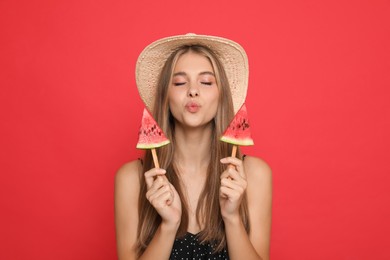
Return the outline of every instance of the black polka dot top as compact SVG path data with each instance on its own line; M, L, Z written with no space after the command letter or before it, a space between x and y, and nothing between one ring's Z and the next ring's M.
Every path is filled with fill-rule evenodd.
M198 240L197 235L192 234L187 232L187 233L184 237L176 239L173 246L170 258L170 260L215 260L220 259L218 260L225 259L223 260L229 259L228 253L226 249L225 249L220 252L213 254L213 246L209 243L205 244L201 244Z

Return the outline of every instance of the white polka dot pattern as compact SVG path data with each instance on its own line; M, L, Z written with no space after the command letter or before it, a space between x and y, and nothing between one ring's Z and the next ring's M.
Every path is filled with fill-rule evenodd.
M228 253L226 249L220 252L213 254L214 249L211 243L204 244L200 244L196 235L188 233L182 238L177 238L174 243L170 258L170 260L218 260L222 259L226 260L229 259Z

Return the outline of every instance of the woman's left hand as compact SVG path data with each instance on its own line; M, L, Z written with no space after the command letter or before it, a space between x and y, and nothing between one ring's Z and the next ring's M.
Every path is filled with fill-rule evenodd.
M221 158L221 163L229 165L225 171L221 174L220 201L221 213L224 220L233 219L239 219L239 213L240 205L245 193L247 186L246 176L243 165L243 161L237 158L231 157L227 157L222 159Z

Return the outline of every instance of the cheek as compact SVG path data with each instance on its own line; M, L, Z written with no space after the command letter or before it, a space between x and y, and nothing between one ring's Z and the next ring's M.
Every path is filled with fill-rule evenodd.
M217 88L218 89L214 90L213 95L213 99L215 100L212 100L216 103L220 102L219 101L220 93L219 94L219 89Z
M172 91L171 90L168 94L168 105L170 110L174 117L176 117L176 115L180 106L181 102L180 100L181 100L178 94L179 93L172 93Z
M209 100L210 101L210 105L209 109L215 114L216 114L218 108L219 102L219 92L217 91L213 93L210 93Z
M177 93L176 93L171 89L169 89L168 92L168 103L170 107L173 104L177 102L178 97Z

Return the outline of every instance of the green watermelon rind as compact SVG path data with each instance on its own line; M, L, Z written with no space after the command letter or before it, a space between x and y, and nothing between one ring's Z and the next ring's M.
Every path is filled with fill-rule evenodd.
M221 141L235 145L242 146L251 146L255 144L251 138L247 138L239 140L236 138L230 138L226 136L222 136L220 139Z
M155 143L151 145L141 144L137 144L136 148L139 149L149 149L158 148L166 145L170 143L170 141L168 140L164 140L166 141L163 141L159 143Z

